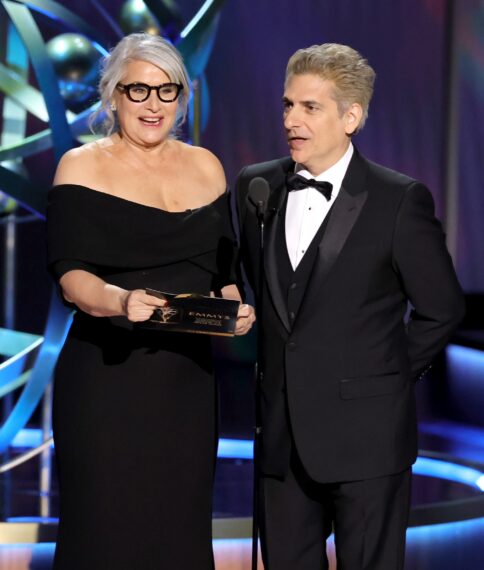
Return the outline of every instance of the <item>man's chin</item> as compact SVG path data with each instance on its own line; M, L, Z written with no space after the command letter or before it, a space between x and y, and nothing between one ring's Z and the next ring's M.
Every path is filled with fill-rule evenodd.
M307 158L301 150L297 149L290 148L290 155L293 160L297 163L299 164L303 164L306 157Z

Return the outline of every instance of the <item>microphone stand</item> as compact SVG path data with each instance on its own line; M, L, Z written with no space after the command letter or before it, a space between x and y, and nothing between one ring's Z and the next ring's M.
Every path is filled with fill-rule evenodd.
M264 274L264 216L266 208L266 202L261 200L256 203L256 208L259 232L259 261L258 284L259 296L258 294L257 313L261 318L258 322L257 345L257 358L255 370L255 424L253 458L253 510L252 533L252 557L251 570L257 570L258 562L259 515L260 489L259 464L260 448L260 439L262 431L261 422L261 390L264 372L263 361L263 338L262 327Z

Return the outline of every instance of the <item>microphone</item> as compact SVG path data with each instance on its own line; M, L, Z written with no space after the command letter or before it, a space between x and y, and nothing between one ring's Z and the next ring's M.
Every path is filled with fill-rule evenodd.
M268 183L264 178L260 177L255 177L249 184L248 195L249 199L256 208L258 218L263 218L267 208L267 203L270 193L270 187Z
M252 555L251 570L257 570L257 548L259 533L259 520L260 484L259 479L260 469L259 462L261 439L261 394L263 378L263 342L264 334L257 334L257 360L255 372L256 379L255 384L255 421L253 474L254 472L253 487L253 507L252 530ZM270 193L270 187L267 181L261 177L256 177L250 181L248 189L248 197L250 201L256 208L257 219L259 232L259 254L255 269L258 273L256 281L259 293L257 308L258 314L263 314L265 272L264 267L264 218Z

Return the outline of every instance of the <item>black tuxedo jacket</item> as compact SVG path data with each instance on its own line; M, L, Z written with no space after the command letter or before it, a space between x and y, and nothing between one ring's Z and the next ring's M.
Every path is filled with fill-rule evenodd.
M261 467L264 474L283 476L287 472L292 439L307 473L318 482L342 482L382 476L402 471L415 461L417 450L417 429L414 390L414 383L446 343L464 313L463 296L447 251L441 225L435 217L432 196L421 183L366 160L355 150L339 194L334 203L296 319L291 324L287 312L287 303L279 283L276 250L287 245L277 240L278 225L286 222L279 213L286 194L285 175L294 168L294 162L287 158L246 167L241 171L237 183L237 199L243 263L258 306L261 292L264 296L263 312L257 316L264 335L264 377L262 389L262 424ZM255 208L248 198L249 183L255 177L265 177L271 189L265 223L264 290L258 291L258 230ZM413 308L410 320L404 323L409 300Z

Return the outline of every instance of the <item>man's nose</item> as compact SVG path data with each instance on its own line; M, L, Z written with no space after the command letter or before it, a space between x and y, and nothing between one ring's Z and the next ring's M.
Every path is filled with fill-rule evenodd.
M294 107L290 107L292 108L287 109L284 115L284 125L286 129L290 129L296 126L300 123L300 114L296 108Z

